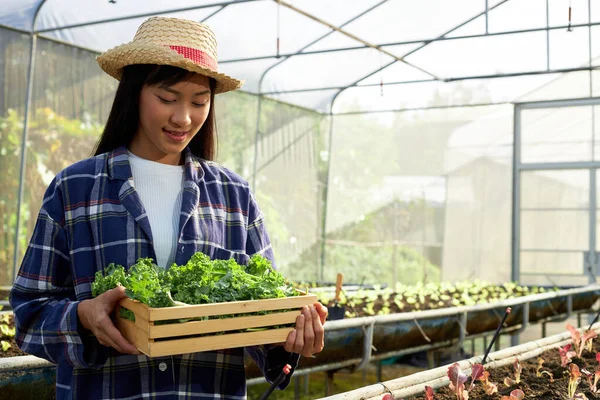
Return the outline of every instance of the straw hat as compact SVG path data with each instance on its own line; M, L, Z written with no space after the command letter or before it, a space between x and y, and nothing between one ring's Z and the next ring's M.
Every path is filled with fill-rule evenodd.
M215 79L217 83L215 93L221 93L238 89L242 86L244 82L218 72L217 49L217 44L214 32L205 24L194 21L175 18L157 17L152 17L141 24L131 42L113 48L98 56L97 60L101 68L115 79L120 80L123 71L123 67L135 64L148 64L169 65L182 68L192 72L198 73Z

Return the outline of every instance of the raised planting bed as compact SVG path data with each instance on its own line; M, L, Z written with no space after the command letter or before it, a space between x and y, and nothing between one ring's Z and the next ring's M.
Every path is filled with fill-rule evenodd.
M553 291L541 290L515 290L516 296L512 298L505 298L486 303L480 298L477 304L467 301L468 305L461 305L435 309L424 310L410 307L406 301L402 310L390 308L395 312L347 319L340 321L328 321L325 327L325 347L323 352L310 359L301 359L299 367L303 368L363 359L365 346L363 345L368 326L373 324L372 343L376 350L372 352L372 357L404 351L408 355L410 348L418 351L424 347L441 342L448 344L458 341L462 333L466 339L473 335L494 331L502 318L504 310L507 306L512 307L512 312L504 323L503 328L516 330L525 323L539 322L554 317L568 316L569 303L572 312L589 310L600 297L600 286L592 285L586 287ZM369 301L381 301L385 295L371 293L364 301L365 307L358 306L359 297L354 297L354 309L369 308L378 311L378 306L369 306ZM364 320L352 327L344 328L348 321ZM251 376L258 376L258 371L250 368ZM460 318L464 313L463 322ZM328 303L331 308L334 303Z
M14 320L12 312L0 312L0 345L5 344L0 349L0 400L18 399L23 400L51 400L55 398L55 366L46 361L33 356L28 356L18 348L14 335Z
M600 342L596 336L600 331L600 324L595 324L587 342L592 347L587 350L585 344L579 352L587 327L577 330L571 327L563 333L489 354L488 361L484 366L485 370L489 375L483 375L481 364L483 357L479 356L441 367L329 397L328 400L373 400L386 399L435 400L466 400L466 396L460 393L461 389L467 390L469 399L497 400L544 399L549 400L568 399L592 399L600 396L600 384L594 385L595 373L600 377L599 359ZM477 376L472 387L472 375ZM450 386L450 377L456 385Z

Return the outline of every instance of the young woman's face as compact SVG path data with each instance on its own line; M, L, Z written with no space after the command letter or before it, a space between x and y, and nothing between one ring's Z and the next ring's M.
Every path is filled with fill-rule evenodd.
M181 164L181 153L200 129L207 118L209 112L211 99L209 78L202 75L194 74L177 83L170 86L163 84L143 86L140 96L139 123L138 129L129 147L130 151L140 157L154 161L175 165Z

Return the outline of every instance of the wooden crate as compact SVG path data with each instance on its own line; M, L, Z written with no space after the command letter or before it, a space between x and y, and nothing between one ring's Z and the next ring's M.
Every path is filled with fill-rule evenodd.
M283 328L231 333L230 331L236 331L253 328L261 328L294 323L303 305L313 305L317 300L315 295L304 294L296 297L208 304L160 308L151 308L144 304L127 298L120 301L114 323L124 337L140 351L150 357L154 357L257 345L284 342L293 328ZM260 311L275 311L279 312L265 315L241 316L155 325L158 321L250 313ZM135 315L135 322L119 317L121 307L132 311Z

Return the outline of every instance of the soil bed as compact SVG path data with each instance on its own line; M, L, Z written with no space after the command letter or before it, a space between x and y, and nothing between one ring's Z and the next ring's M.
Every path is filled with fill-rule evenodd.
M488 370L490 374L489 380L497 384L499 393L488 395L484 392L481 382L477 381L473 390L469 391L469 398L483 400L499 400L503 396L508 396L512 390L519 389L523 391L526 399L536 399L551 400L568 399L567 392L569 377L568 367L562 367L558 349L552 349L543 353L541 357L544 361L542 370L552 373L555 382L551 382L545 374L537 378L536 373L538 356L525 361L520 361L523 369L521 373L521 382L510 387L505 386L503 382L506 377L514 378L514 367L511 365ZM585 369L593 373L600 364L596 360L596 352L600 352L600 342L597 338L594 342L594 352L584 351L581 358L574 357L572 362L578 365L580 369ZM444 387L435 392L434 400L457 400L456 394L447 387ZM580 383L577 388L577 393L582 392L590 400L597 397L591 391L587 380L582 374ZM410 400L425 400L424 396L410 397ZM467 388L471 381L469 376Z

